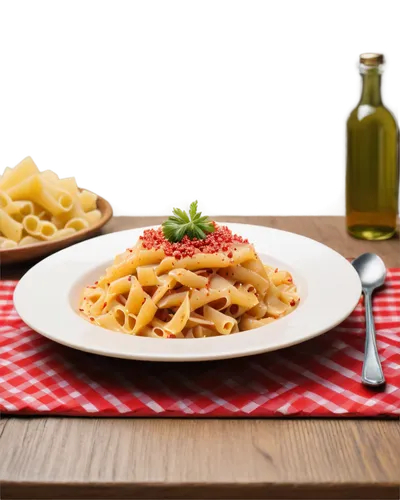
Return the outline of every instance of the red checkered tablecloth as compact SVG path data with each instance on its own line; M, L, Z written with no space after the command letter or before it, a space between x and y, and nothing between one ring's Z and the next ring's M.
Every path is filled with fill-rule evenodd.
M283 350L256 356L231 360L184 364L138 362L103 357L78 351L55 343L43 337L24 324L15 311L12 298L16 282L8 281L0 282L0 410L7 413L95 416L256 417L289 416L400 416L400 269L391 269L388 274L385 288L375 294L373 302L379 352L387 382L383 391L370 390L360 384L364 345L364 311L362 300L350 317L334 330L312 340Z

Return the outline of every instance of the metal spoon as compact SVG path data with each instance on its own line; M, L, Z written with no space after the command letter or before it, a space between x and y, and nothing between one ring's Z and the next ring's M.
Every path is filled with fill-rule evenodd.
M365 253L355 259L352 263L360 277L365 300L366 328L365 353L362 374L362 382L366 385L375 387L384 384L385 380L380 362L376 344L376 336L372 308L371 297L374 290L383 285L386 277L386 268L384 263L380 257L372 253Z

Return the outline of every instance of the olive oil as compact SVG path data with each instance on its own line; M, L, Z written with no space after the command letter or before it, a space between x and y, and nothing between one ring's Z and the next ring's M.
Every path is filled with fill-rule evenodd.
M396 121L391 112L383 105L381 97L381 75L383 71L383 54L361 54L360 59L360 71L363 81L362 93L360 101L356 108L351 112L347 122L347 158L346 181L346 211L348 232L355 237L370 240L382 240L390 238L395 234L398 209L399 171L398 144L398 129Z

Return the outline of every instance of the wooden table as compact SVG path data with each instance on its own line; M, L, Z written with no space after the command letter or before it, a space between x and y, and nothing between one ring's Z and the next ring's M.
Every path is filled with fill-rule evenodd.
M1 498L77 498L81 499L130 498L345 498L400 499L400 424L399 420L367 419L259 419L225 420L105 418L3 417L0 423L0 476L2 483ZM222 220L271 226L309 236L328 245L348 258L369 251L380 253L387 266L400 266L400 239L372 243L352 239L345 233L343 217L226 217ZM116 217L107 226L105 232L109 232L159 223L161 218L141 218ZM2 270L2 278L16 278L25 271L21 267Z

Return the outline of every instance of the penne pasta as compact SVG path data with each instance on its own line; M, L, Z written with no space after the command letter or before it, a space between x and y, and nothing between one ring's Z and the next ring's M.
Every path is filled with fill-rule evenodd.
M163 252L157 251L141 250L138 248L130 252L126 259L121 261L119 264L112 266L106 270L106 275L103 279L107 281L111 281L128 274L134 274L137 268L137 267L146 265L155 264L161 260L160 255L162 259Z
M257 257L253 260L248 260L242 264L243 266L244 267L259 274L261 276L266 279L268 279L268 275L264 265L260 259L258 255L255 256Z
M118 321L116 319L114 313L111 311L106 314L103 314L96 317L95 323L100 326L106 329L110 330L117 331L117 332L122 331L122 327Z
M23 218L22 225L24 230L30 235L35 236L35 237L40 235L40 218L35 215L27 215L27 216Z
M14 186L18 185L26 179L39 173L39 171L32 158L28 157L23 160L15 167L12 169L7 170L6 175L4 173L0 180L0 190L6 191Z
M71 177L67 178L59 179L58 184L60 188L66 191L74 198L79 199L79 191L75 178ZM77 205L81 207L83 211L84 209L81 203L80 205L78 201ZM95 194L95 199L94 208L96 208L96 202L97 198Z
M286 271L277 271L270 274L270 280L275 286L279 286L281 284L287 283L291 282L291 274Z
M96 209L89 212L85 213L84 217L87 221L90 226L94 225L96 223L101 219L101 211Z
M257 291L259 293L263 296L265 295L268 289L269 285L268 279L263 277L256 272L246 268L242 266L233 266L228 268L220 270L220 275L226 278L233 279L242 283L253 285Z
M21 240L22 236L23 225L15 220L4 210L0 208L0 232L4 237L17 243Z
M132 314L125 314L125 321L123 327L123 331L126 333L130 334L134 334L134 330L136 325L136 316L135 316Z
M155 286L160 284L160 282L155 272L155 266L149 265L147 266L141 266L136 269L137 274L137 278L141 286Z
M78 194L78 198L81 206L85 213L86 212L90 212L95 210L96 208L97 200L97 196L93 193L89 191L85 190L83 190Z
M50 182L57 184L61 181L60 180L56 173L50 170L48 170L41 172L41 174L40 174L43 179L45 179Z
M13 214L18 214L22 216L24 216L29 215L34 213L34 206L32 202L27 200L23 200L25 201L17 201L13 202L8 213Z
M131 288L132 282L131 276L125 276L125 277L117 279L111 283L107 290L109 294L113 294L114 295L127 293L129 292Z
M4 238L5 237L0 237L0 249L10 249L14 248L18 246L18 243L10 239Z
M204 308L204 318L210 321L214 324L215 328L220 334L225 335L230 334L236 322L235 319L222 313L207 305Z
M210 285L211 289L215 289L220 291L225 290L229 293L230 301L233 304L244 307L249 309L255 306L259 301L255 293L251 293L246 290L246 288L237 288L230 282L224 278L216 274L211 280Z
M182 259L182 261L178 261L172 257L167 257L162 261L157 269L157 274L162 274L170 271L175 268L182 267L189 270L194 271L205 268L222 268L230 266L233 262L240 263L250 259L255 255L254 250L250 246L247 248L239 248L238 250L232 251L233 256L232 259L228 258L224 253L208 254L196 254L196 256L192 258Z
M173 270L168 274L173 277L177 282L185 286L192 288L203 288L209 283L208 278L199 275L194 273L193 272L183 268Z
M203 288L199 290L193 290L190 297L190 307L191 311L196 310L213 301L220 299L223 294L228 294L228 291L221 291L213 289Z
M60 239L74 235L76 232L76 230L72 228L63 228L65 229L60 229L55 233L51 239L54 240Z
M154 326L150 331L148 335L147 336L155 338L167 338L169 334L163 328L156 326Z
M282 301L277 297L276 296L271 294L266 298L267 311L269 315L275 318L279 317L285 314L288 310L290 306Z
M186 338L203 338L212 337L217 335L216 331L206 327L199 325L192 328L190 329L191 335L192 336L186 335Z
M260 302L252 308L247 311L248 315L249 315L256 318L256 319L260 319L265 317L268 311L268 306L264 302Z
M1 209L7 212L8 214L13 213L12 208L14 203L10 196L5 192L4 191L0 191L0 209Z
M0 208L6 215L1 215L0 236L11 240L18 244L26 245L39 243L45 241L61 239L93 226L99 222L102 214L97 208L97 195L86 190L79 191L74 177L59 179L56 173L50 170L40 172L31 157L27 157L12 169L6 168L4 172L0 177ZM27 235L34 239L24 240Z
M172 293L168 295L161 299L158 303L158 307L159 309L179 307L183 302L187 296L187 292L183 291L185 292L180 292Z
M51 220L53 217L50 212L45 211L47 210L41 210L37 215L41 221L45 221L52 222ZM54 226L56 225L52 223ZM58 230L57 226L56 227Z
M209 328L213 328L214 324L211 320L207 320L203 317L194 313L192 313L189 317L189 318L186 325L188 328L196 327L197 326L201 326Z
M58 188L52 183L44 179L41 179L38 174L28 178L21 183L8 189L7 192L13 200L24 200L29 199L42 207L54 215L57 215L63 212L68 212L72 207L72 198L69 193Z
M71 219L65 224L65 228L68 229L73 229L76 231L80 231L89 227L89 222L84 218L77 217Z
M297 306L299 299L296 288L289 273L264 266L251 245L238 237L231 246L222 244L229 231L225 228L209 247L205 244L207 252L199 250L203 244L197 240L191 249L187 239L183 246L164 243L161 230L147 230L135 246L118 255L95 284L85 289L80 309L83 316L101 326L128 334L166 339L170 338L193 339L232 334L264 326L289 313ZM190 247L190 254L185 254L186 245ZM154 236L154 246L149 242Z
M29 235L22 238L19 243L19 246L24 246L32 244L34 244L40 241L39 239Z
M182 332L189 318L190 314L190 308L189 295L190 294L186 293L186 297L170 321L165 325L165 329L171 333L176 335Z
M261 319L257 319L246 314L244 314L240 322L240 330L249 330L261 327L274 321L274 317L269 317Z
M50 222L45 220L41 220L39 225L38 228L40 238L44 240L48 240L53 239L55 235L57 232L57 227L53 224Z
M142 305L146 299L146 294L135 276L131 277L131 283L129 292L126 303L126 307L129 312L136 315L139 313Z
M154 317L157 310L157 307L149 296L147 296L144 301L136 318L136 323L132 333L138 333L142 328L150 323Z
M176 282L172 276L168 275L161 275L163 276L159 276L160 285L155 292L152 297L153 301L157 304L165 295L168 291L172 289L176 284Z
M243 306L240 306L236 304L230 304L232 305L226 309L228 310L224 311L225 313L226 314L234 318L237 318L243 315L243 314L249 309Z

